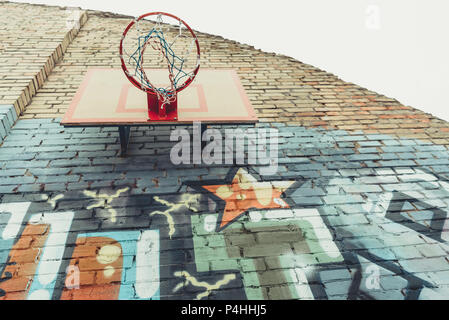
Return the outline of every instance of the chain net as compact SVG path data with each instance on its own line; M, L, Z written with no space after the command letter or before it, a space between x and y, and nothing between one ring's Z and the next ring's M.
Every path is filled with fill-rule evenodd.
M182 22L168 16L159 14L155 21L145 19L135 20L133 25L122 40L123 52L123 59L128 70L127 74L135 79L141 85L141 89L146 91L148 89L156 93L159 100L166 104L175 101L177 89L181 87L189 80L194 77L194 71L199 64L199 57L196 48L196 39ZM165 83L157 83L151 79L151 69L162 69L166 70Z

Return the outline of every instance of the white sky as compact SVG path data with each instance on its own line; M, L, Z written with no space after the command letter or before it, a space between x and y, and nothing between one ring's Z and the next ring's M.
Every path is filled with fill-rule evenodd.
M284 54L333 73L345 80L397 99L405 105L409 105L449 121L449 43L448 39L449 23L449 1L445 0L263 0L168 0L150 1L128 0L124 1L86 0L21 0L15 2L40 3L64 6L71 6L137 16L150 11L163 11L175 14L185 21L194 29L252 45L265 51Z

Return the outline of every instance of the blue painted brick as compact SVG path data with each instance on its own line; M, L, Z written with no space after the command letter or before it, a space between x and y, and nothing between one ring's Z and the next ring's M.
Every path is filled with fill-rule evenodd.
M55 146L36 146L28 147L25 149L29 152L50 152L63 151L65 150L65 146L63 145L59 145Z
M298 205L305 205L303 206L312 205L319 205L323 204L323 202L320 197L316 197L308 196L304 197L300 196L297 196L293 197L289 197Z
M340 205L337 205L336 208L340 211L346 214L362 213L366 213L366 208L365 208L360 204L344 204Z
M348 135L344 136L339 136L334 138L336 142L337 141L362 141L367 140L367 138L366 136L358 135Z
M7 194L14 193L14 188L15 190L16 186L0 186L0 194Z
M399 182L398 178L395 176L389 176L381 175L383 176L366 177L362 177L354 179L354 182L361 185L368 184L373 184L390 183L394 183Z
M360 173L355 169L341 169L337 171L339 172L341 176L348 177L356 177L360 175Z
M378 152L377 148L371 147L362 147L357 149L357 151L360 153L378 153Z
M427 151L447 151L446 147L445 147L441 145L426 145L424 146L418 145L414 147L415 150L424 152Z
M417 144L416 140L400 139L399 141L401 145L406 146L413 146Z
M434 166L431 166L431 169L436 173L444 173L449 172L449 166L445 165L438 165Z
M396 168L391 168L398 174L414 174L415 172L416 171L409 167L394 167Z
M319 172L321 176L326 177L330 177L339 176L338 171L334 170L320 170Z
M83 181L93 180L97 180L108 179L108 180L121 179L123 178L123 174L121 173L86 173L88 174L84 174L82 178Z
M394 184L383 184L382 186L384 190L389 192L394 191L404 191L421 190L421 187L416 183L398 183Z
M400 159L408 160L420 158L427 158L430 156L426 155L411 153L399 153L398 155Z
M341 281L337 281L327 282L325 285L326 294L329 296L340 295L344 295L346 298L352 284L352 280L339 280Z
M44 189L46 191L53 191L62 192L66 190L66 188L65 184L61 183L48 183L50 184L45 184Z
M420 165L426 166L437 165L448 165L449 163L449 159L445 158L443 159L419 159L415 161Z
M346 161L346 157L338 155L335 155L331 156L326 156L312 157L311 159L318 162L323 162L340 161Z
M442 152L431 152L431 156L432 156L436 158L448 158L449 156L449 152L445 151L440 151Z
M342 148L340 149L324 149L320 150L322 154L327 155L348 155L354 154L354 149L350 148Z
M375 147L383 145L378 141L361 141L357 143L362 147Z
M0 139L4 140L6 138L7 134L7 128L5 128L5 125L3 120L0 116Z
M285 173L283 172L278 173L279 176L291 178L292 175L294 175L298 177L303 177L311 179L312 178L317 178L321 177L320 172L318 171L303 171L289 170L289 171Z
M393 136L381 134L371 134L367 136L369 139L370 140L380 140L385 144L390 142L391 141L398 141L393 139L396 139Z
M299 165L293 165L292 168L293 170L298 171L314 171L323 169L326 167L322 164L301 164ZM289 167L290 169L290 166Z
M10 128L14 125L16 120L17 120L17 115L15 109L13 105L0 105L0 114L2 114L6 115L9 125Z
M67 190L84 190L88 188L89 187L89 183L85 182L69 182L67 185Z
M13 185L13 184L17 185L21 184L34 183L35 179L35 177L27 176L16 176L18 177L14 177L2 178L0 181L0 185Z
M329 181L328 184L331 185L342 185L353 184L353 183L352 179L346 178L341 178L337 177Z
M380 155L383 161L384 160L395 160L399 159L399 158L398 154L394 153L381 153Z
M32 138L28 136L21 137L20 135L14 135L13 130L8 136L5 141L3 145L5 147L10 147L21 146L25 147L30 146L38 146L42 143L42 139L38 138ZM34 152L36 151L30 150L28 151L30 152Z
M19 168L46 168L49 163L49 161L41 160L36 160L26 161L16 160L14 161L10 161L6 162L6 169Z
M69 168L55 168L49 167L51 168L30 168L29 170L32 174L36 176L45 175L60 175L67 174L69 173L71 169Z
M81 140L72 138L69 139L58 136L58 138L52 138L44 137L42 140L42 145L68 145L77 144L81 143Z
M321 271L319 272L319 276L322 282L325 283L334 280L352 279L351 278L351 274L348 269L344 268L346 269L336 269Z
M42 189L40 184L25 184L20 186L19 185L18 192L38 192Z
M0 153L0 161L3 160L14 160L18 159L23 160L31 160L35 158L37 154L35 153L22 153L18 154L14 153ZM1 151L1 147L0 149Z
M41 122L34 119L29 119L31 120L20 120L15 124L14 129L17 130L23 130L36 129L40 127Z
M60 183L73 182L77 182L81 179L79 175L51 175L49 176L38 176L36 183Z
M357 195L330 195L323 197L323 198L326 204L338 204L361 203L365 202L361 196Z
M380 165L387 167L393 167L410 166L416 166L416 164L414 161L408 160L394 160L390 161L380 161ZM417 160L418 164L420 160ZM449 164L449 161L448 162Z
M340 148L353 148L355 147L355 143L351 142L341 142L337 143L337 146Z
M380 158L381 157L377 154L355 154L348 156L348 158L351 161L357 161L374 160L379 160Z
M382 190L379 186L375 185L346 185L342 186L344 191L348 193L357 193L376 192L382 192Z
M318 187L314 188L299 188L290 196L293 197L298 197L317 196L321 196L326 195L326 194L322 188Z
M68 145L67 147L67 151L101 151L105 150L106 146L105 144L84 144L80 145Z
M26 151L24 147L8 147L2 146L2 148L0 148L0 156L3 155L19 154Z
M436 258L413 259L407 260L400 260L399 263L403 268L409 272L415 273L416 272L421 272L444 271L448 271L449 267L447 260L443 257L438 257Z
M330 169L355 169L362 168L363 166L361 162L352 161L350 162L332 162L327 164L327 168ZM377 164L376 165L377 167Z
M395 173L392 168L377 168L373 170L375 171L377 175L394 175Z
M53 167L68 167L85 166L89 166L91 163L90 159L84 158L78 159L80 158L77 159L65 160L53 160L50 162L50 166Z
M389 146L399 146L402 144L398 141L400 140L393 140L389 139L391 140L384 140L382 141L384 145Z
M76 152L71 152L66 151L62 152L52 152L38 153L36 157L37 160L45 160L64 159L70 159L75 157L76 156Z
M79 152L78 155L79 158L85 158L104 157L112 157L117 155L118 154L116 150L112 150L108 151L101 151L83 152Z
M1 169L0 172L0 176L4 177L9 176L21 176L25 174L26 170L27 169Z

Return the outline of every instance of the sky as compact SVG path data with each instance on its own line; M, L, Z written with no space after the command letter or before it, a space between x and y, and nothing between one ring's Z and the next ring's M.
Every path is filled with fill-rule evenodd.
M267 52L273 52L286 55L334 74L344 80L396 99L402 103L420 109L449 122L449 43L448 39L449 27L449 1L445 0L269 0L167 0L152 1L130 0L123 1L87 0L18 0L14 2L37 3L91 9L137 16L147 12L160 11L175 14L196 30L244 43Z

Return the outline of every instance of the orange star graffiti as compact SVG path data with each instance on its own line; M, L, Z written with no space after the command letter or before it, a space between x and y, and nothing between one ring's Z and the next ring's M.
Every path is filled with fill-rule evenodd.
M225 208L218 226L217 231L221 231L245 213L252 208L264 209L281 208L289 208L289 205L280 196L296 181L283 181L259 182L244 169L239 169L232 180L231 184L221 185L205 185L201 186L226 202Z

